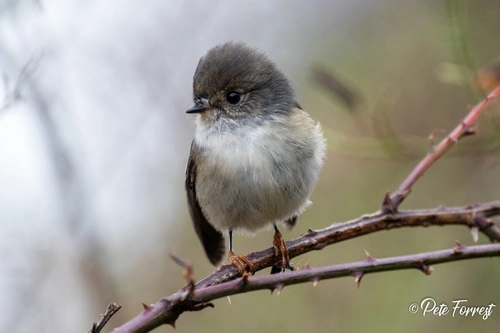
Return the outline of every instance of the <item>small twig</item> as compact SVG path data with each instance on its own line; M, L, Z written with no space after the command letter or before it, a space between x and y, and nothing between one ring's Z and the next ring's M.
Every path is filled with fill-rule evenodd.
M398 188L390 197L390 208L387 204L384 209L389 209L387 212L392 211L397 211L400 204L409 194L416 181L428 170L431 165L456 143L460 139L466 135L473 134L470 130L479 117L490 103L496 98L500 96L500 85L490 93L485 99L480 102L473 108L456 128L431 151L425 156Z
M121 309L121 305L114 303L110 303L112 304L109 304L106 310L105 315L104 313L98 323L94 322L93 323L92 327L89 333L99 333L103 329L106 324L117 311Z
M185 298L189 297L193 293L195 286L195 278L193 272L193 267L191 263L185 261L179 257L171 253L168 253L169 257L177 264L183 268L183 275L187 282L187 285L183 288L186 292Z
M0 112L6 110L12 106L18 101L22 98L22 90L24 86L31 78L38 67L42 58L43 54L39 53L40 54L34 54L29 60L22 68L19 74L12 91L6 93L4 100L0 106Z
M212 300L240 293L259 290L275 290L282 291L285 286L306 282L310 282L315 286L319 280L350 276L355 277L355 283L359 284L363 276L371 273L416 268L428 275L433 271L430 265L475 258L500 256L500 244L490 244L466 247L458 243L453 249L443 250L411 255L379 259L371 258L358 262L315 268L308 268L279 274L260 276L248 276L220 284L196 289L190 299L184 299L182 291L162 299L135 318L113 331L115 333L134 333L147 332L163 324L175 325L175 321L182 312L191 309L199 309Z

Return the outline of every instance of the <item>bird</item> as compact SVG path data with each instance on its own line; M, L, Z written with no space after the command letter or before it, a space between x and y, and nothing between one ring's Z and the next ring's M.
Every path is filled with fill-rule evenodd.
M253 234L262 230L274 228L273 246L276 258L272 273L293 269L286 244L277 226L282 223L288 228L295 226L299 217L310 203L310 196L318 180L325 156L326 144L320 123L313 121L298 103L292 81L264 52L241 42L230 41L212 48L200 59L193 77L193 106L187 109L186 113L196 115L194 137L192 141L186 169L185 187L187 195L188 210L196 233L210 262L215 266L220 263L226 251L224 233L229 237L228 261L237 267L239 273L253 272L253 265L247 257L233 254L233 231Z

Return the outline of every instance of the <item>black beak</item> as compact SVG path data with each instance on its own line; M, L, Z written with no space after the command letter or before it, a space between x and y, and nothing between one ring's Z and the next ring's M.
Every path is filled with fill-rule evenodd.
M201 113L209 109L207 107L200 105L196 104L186 110L185 112L188 113Z

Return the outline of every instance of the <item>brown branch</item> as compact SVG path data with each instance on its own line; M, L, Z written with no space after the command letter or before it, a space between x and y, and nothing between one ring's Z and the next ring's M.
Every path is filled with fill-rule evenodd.
M487 203L461 207L441 207L433 209L400 211L394 214L385 214L381 211L371 215L366 215L344 223L334 224L324 229L318 230L310 230L302 236L287 242L290 258L296 257L314 250L320 250L329 245L379 231L405 227L418 227L454 225L462 225L472 228L477 228L492 240L500 242L500 228L490 221L490 217L500 215L500 200ZM232 280L238 276L238 270L232 265L226 265L221 267L216 271L196 284L196 288L209 286ZM273 247L268 249L247 255L256 272L276 264Z
M260 277L251 277L247 275L235 280L238 274L236 267L232 265L222 266L215 272L193 286L191 278L190 267L180 260L176 260L184 267L185 275L188 279L188 286L168 297L162 299L153 306L144 306L144 311L138 316L114 331L117 332L146 332L163 324L174 324L179 315L186 311L196 311L212 305L211 300L237 293L261 289L280 290L286 285L311 281L315 284L321 279L353 275L357 284L365 274L382 271L417 268L427 274L431 272L429 265L452 261L489 256L500 256L500 244L485 245L466 247L458 243L454 249L382 259L375 259L368 255L366 261L318 268L312 268L279 274ZM500 95L500 86L472 109L462 122L419 163L392 196L386 195L380 211L342 224L336 224L321 230L310 230L304 235L287 243L290 257L295 257L313 250L320 250L328 245L381 230L404 227L439 225L464 225L470 227L474 240L480 230L492 240L500 242L500 228L490 221L490 217L500 215L500 201L461 207L405 211L398 211L399 204L408 196L414 184L436 160L449 150L452 145L465 135L473 134L472 126L491 101ZM274 250L270 248L247 256L256 271L275 265Z
M428 275L432 270L429 265L475 258L500 256L500 244L490 244L466 247L458 243L455 248L418 254L378 259L369 257L365 260L357 262L316 268L309 268L278 274L256 277L246 275L239 279L208 287L203 287L194 291L191 297L186 297L184 289L168 297L162 299L152 306L146 307L140 315L113 331L115 333L134 333L147 332L163 324L173 325L180 314L186 311L195 311L205 307L209 301L223 297L250 291L261 290L281 291L286 286L300 283L311 282L315 285L321 280L349 276L353 276L358 284L363 276L371 273L416 268Z
M390 196L390 200L384 208L388 212L396 212L401 202L408 196L411 191L412 187L415 183L430 167L430 166L463 137L475 133L471 128L490 103L496 98L500 96L500 86L495 89L484 99L473 107L467 115L455 129L426 155L403 182L395 192Z

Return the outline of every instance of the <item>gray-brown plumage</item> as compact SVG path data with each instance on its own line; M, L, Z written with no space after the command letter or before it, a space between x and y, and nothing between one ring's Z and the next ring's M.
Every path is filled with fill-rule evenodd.
M195 105L185 112L197 114L195 135L191 148L186 177L186 187L190 214L196 231L211 262L215 264L221 260L225 250L222 232L230 232L230 262L232 253L232 230L252 232L274 225L277 233L276 223L288 222L292 227L299 216L309 203L309 197L316 183L324 156L325 147L320 125L314 122L298 105L291 82L265 54L242 43L230 42L213 48L200 60L193 79L193 97ZM285 242L281 241L277 247L286 249Z

